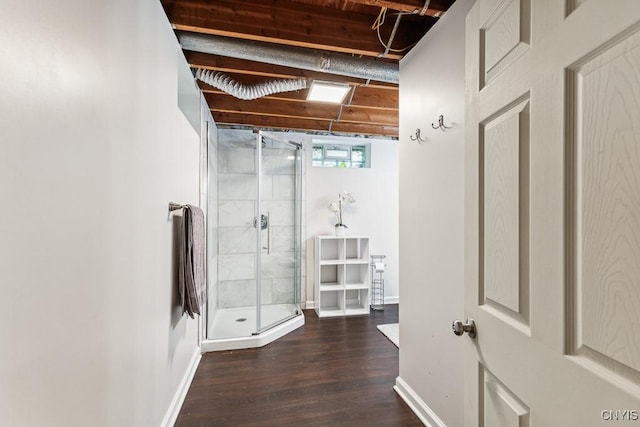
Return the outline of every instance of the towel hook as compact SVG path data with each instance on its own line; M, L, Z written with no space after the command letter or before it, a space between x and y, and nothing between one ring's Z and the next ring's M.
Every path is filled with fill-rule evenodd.
M409 138L413 141L418 141L416 142L420 143L426 142L426 139L423 139L421 136L421 131L418 127L417 129L416 127L415 136L411 135Z
M450 126L446 126L444 123L444 119L442 113L438 118L438 123L436 126L433 122L431 125L433 129L439 129L444 132L446 130L444 129L449 129L452 127Z

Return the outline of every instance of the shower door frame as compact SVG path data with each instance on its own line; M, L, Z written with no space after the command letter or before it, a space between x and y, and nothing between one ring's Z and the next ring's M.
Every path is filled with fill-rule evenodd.
M262 317L262 235L260 225L260 220L262 213L263 143L263 139L267 132L259 131L257 135L255 164L256 168L257 188L255 217L257 222L256 261L256 325L255 332L251 335L258 335L301 314L301 279L302 211L301 207L302 199L301 187L303 167L302 144L291 141L283 140L273 135L268 135L269 138L289 147L295 151L294 198L294 276L294 304L296 308L294 313L274 323L262 327L261 321ZM269 222L268 227L272 227Z

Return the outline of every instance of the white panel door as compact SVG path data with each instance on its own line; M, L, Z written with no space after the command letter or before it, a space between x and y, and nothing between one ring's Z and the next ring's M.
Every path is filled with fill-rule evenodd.
M467 110L466 149L465 316L475 321L477 337L465 336L465 424L469 426L564 426L625 425L640 425L640 200L640 0L478 0L467 17L466 38Z

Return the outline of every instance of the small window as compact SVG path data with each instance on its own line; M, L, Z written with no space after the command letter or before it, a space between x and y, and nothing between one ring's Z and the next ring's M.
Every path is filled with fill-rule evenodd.
M367 155L369 151L369 144L365 145L347 145L325 144L314 144L312 151L312 166L317 167L348 168L365 168L369 167Z

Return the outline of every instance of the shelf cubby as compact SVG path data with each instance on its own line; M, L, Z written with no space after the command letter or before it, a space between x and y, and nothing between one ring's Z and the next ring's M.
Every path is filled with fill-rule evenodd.
M349 286L356 285L360 287L369 287L369 264L359 263L361 264L347 264L344 266L345 272L345 277L344 282L347 287Z
M320 260L322 263L326 263L339 262L343 258L344 248L344 242L336 240L323 239L320 243Z
M342 316L344 312L344 291L325 291L320 293L320 298L319 303L323 308L324 313L326 317L333 316Z
M346 314L369 314L369 289L347 289L345 292L345 302L344 306Z
M345 238L345 259L358 259L358 243L359 239L355 238Z
M342 277L343 275L344 266L335 264L322 264L319 266L320 272L319 282L321 285L328 284L336 284L343 283Z

